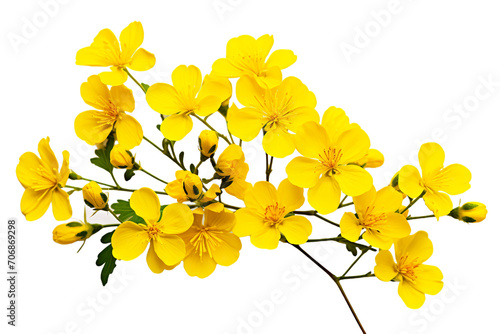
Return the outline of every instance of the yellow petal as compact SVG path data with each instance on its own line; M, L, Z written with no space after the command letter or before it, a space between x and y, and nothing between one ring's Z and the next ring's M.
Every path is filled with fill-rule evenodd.
M237 179L233 179L233 183L228 187L225 189L227 193L236 197L241 200L245 199L245 195L252 186L249 182L246 182L244 178L235 178ZM245 164L247 167L248 168L248 164Z
M135 102L132 90L123 85L115 86L111 87L110 92L111 98L116 107L118 107L120 111L124 111L133 112L135 108Z
M252 244L258 248L267 249L277 249L281 235L277 228L273 227L267 227L267 226L256 233L251 235L250 240Z
M291 134L285 131L280 128L276 128L270 130L264 135L262 144L265 152L271 156L278 158L283 158L290 155L295 151L295 147L293 138Z
M450 198L447 194L440 192L427 192L423 197L426 205L434 214L438 218L442 216L448 215L453 208L453 204Z
M203 80L202 86L198 95L200 99L204 97L213 95L218 97L220 101L225 101L229 99L232 95L232 85L228 78L211 74L205 76Z
M297 129L296 134L294 138L296 147L299 152L304 156L309 158L318 159L319 155L323 153L323 151L328 149L329 145L329 140L327 132L325 128L316 122L307 122Z
M353 197L353 201L355 206L355 210L361 218L364 213L365 213L367 208L371 206L374 206L375 198L376 200L377 193L374 187L372 186L370 190L358 196Z
M298 209L302 206L305 201L304 193L303 189L292 184L288 179L284 179L279 185L277 192L277 196L280 204L285 206L286 213L291 212Z
M143 187L138 190L134 191L130 199L130 205L137 215L144 219L147 222L152 223L156 223L160 216L160 203L158 197L154 191L149 188Z
M274 205L278 202L277 191L273 184L269 182L264 181L260 181L255 183L253 188L247 192L244 200L246 208L251 208L256 210L259 212L264 212L265 208L271 205Z
M317 211L321 214L328 214L336 210L340 202L341 193L339 184L335 178L330 176L323 176L316 185L308 190L308 201L311 206Z
M236 236L241 237L252 235L256 233L262 229L264 225L263 217L257 213L254 209L246 208L242 208L235 212L236 221L232 231Z
M24 215L28 221L32 221L36 220L40 218L44 215L48 208L51 202L52 196L52 192L48 190L37 191L27 188L24 192L21 201L21 210Z
M340 226L341 232L342 237L352 242L358 241L362 228L358 220L354 214L350 212L346 212L342 217L340 222Z
M332 106L327 109L322 116L322 120L321 124L324 128L328 130L328 134L331 142L335 142L340 134L345 131L349 129L350 122L348 117L343 109Z
M423 178L426 179L431 175L437 172L443 168L445 157L444 151L440 145L436 143L427 143L422 145L418 153L419 163L421 167L422 171Z
M399 192L397 192L394 188L390 186L386 186L378 191L376 194L376 198L373 205L375 206L374 213L378 213L393 212L397 211L402 205L402 197Z
M388 282L394 278L398 275L397 266L394 260L392 255L389 251L385 250L380 250L375 259L376 263L374 270L374 272L377 278L385 282Z
M297 56L291 50L287 50L281 49L282 50L277 50L272 53L269 57L266 63L267 67L269 68L275 66L279 67L280 69L284 69L290 66L297 61Z
M159 274L163 272L165 270L171 270L173 269L178 265L168 266L163 263L156 253L154 247L154 243L150 243L150 246L146 257L147 263L150 269L153 273Z
M254 139L258 135L264 124L263 115L259 110L252 108L246 108L238 109L234 103L229 109L227 114L228 128L231 134L245 141L250 141Z
M368 228L364 234L363 235L363 239L368 243L374 247L379 248L383 250L387 250L390 249L394 241L394 239L385 235L384 235L373 229Z
M354 165L348 165L346 166L340 166L337 168L337 172L334 176L337 181L338 182L343 193L350 196L357 196L369 191L373 184L373 179L371 175L364 169L358 166Z
M254 77L258 85L263 88L267 89L271 89L276 87L281 84L282 80L282 74L281 70L277 67L276 66L274 67L268 68L267 71L258 76Z
M129 68L135 71L146 71L154 67L156 60L155 56L151 53L142 48L139 48L132 58L130 63L128 65Z
M47 165L52 172L57 172L58 168L59 170L59 165L54 153L50 146L50 138L49 137L41 139L38 145L38 151L43 164Z
M120 47L117 38L111 30L107 29L103 29L98 33L90 47L83 48L78 51L76 57L76 65L95 66L101 66L105 67L113 65L117 65L116 63L120 56Z
M38 156L32 152L26 152L19 158L19 162L16 168L16 173L17 177L20 182L25 188L33 185L33 182L39 178L37 171L38 168L43 168L42 162Z
M256 45L257 51L259 55L262 59L266 59L274 43L274 39L272 35L271 35L265 34L267 35L263 35L256 40Z
M118 226L112 236L111 242L113 249L113 256L118 259L127 261L135 259L145 251L150 239L148 233L143 227L135 223L127 221Z
M278 226L279 231L286 237L287 241L293 244L301 244L306 243L308 239L312 232L312 226L310 222L306 217L300 216L291 216L284 219L281 225Z
M90 110L81 113L76 117L74 125L76 135L90 145L95 145L104 142L113 128L113 123L103 123L99 121L99 113L103 112Z
M72 210L69 199L69 195L63 189L57 188L53 191L52 198L52 208L55 220L61 221L70 219L72 214Z
M123 29L120 35L120 42L122 53L123 59L127 59L131 58L135 51L142 45L144 38L144 33L142 23L137 21L130 23L127 27Z
M81 96L85 103L97 109L102 110L108 110L112 108L112 103L110 91L106 85L102 83L98 75L91 75L80 87L80 92Z
M143 132L142 127L138 121L133 117L124 113L121 113L116 122L115 126L117 139L120 144L125 150L129 150L137 146L141 143L143 136Z
M176 90L173 86L163 83L158 83L151 86L147 91L146 95L146 99L150 107L154 110L162 114L167 115L171 115L181 111L183 107Z
M428 237L427 232L423 231L419 231L414 234L399 240L395 243L395 247L396 259L399 261L404 256L408 255L407 262L410 262L418 258L418 263L422 263L429 259L433 252L433 246L431 241Z
M218 110L222 102L222 101L218 96L212 95L210 96L206 96L199 101L198 104L198 109L196 110L196 114L203 117L210 115Z
M193 98L200 89L201 88L202 78L200 70L195 66L192 65L188 66L184 65L180 65L173 71L172 75L172 79L173 85L182 97L188 98L187 97Z
M248 76L243 76L237 81L236 88L236 95L239 102L243 105L247 107L253 107L259 110L266 105L266 93L265 89L260 86L255 79Z
M398 183L399 187L403 193L411 197L411 198L415 198L419 196L424 190L421 184L422 179L418 170L415 166L407 165L402 167L399 173Z
M234 226L235 222L235 214L230 211L223 211L224 209L220 210L220 206L214 203L205 208L205 225L208 227L212 227L217 230L222 231L230 232Z
M163 233L170 234L179 234L184 232L189 229L193 223L194 218L192 212L186 204L173 203L164 208L161 219L157 226Z
M166 265L171 266L175 265L183 260L185 256L185 244L183 240L179 236L173 235L169 235L159 234L158 238L152 240L156 254Z
M215 61L212 66L212 73L215 75L230 78L235 78L241 76L243 73L243 71L229 62L226 58L222 58Z
M196 276L200 278L205 278L212 274L216 267L216 263L207 253L203 253L201 257L197 252L191 252L184 260L184 268L186 272L189 276Z
M418 272L417 277L414 283L415 287L425 294L435 295L441 291L443 287L443 275L440 269L434 266L428 265L420 265L418 268Z
M65 186L69 176L70 172L69 165L69 161L70 155L68 151L63 151L63 161L60 172L59 173L59 178L58 183L63 187Z
M122 68L114 66L110 68L112 72L100 72L99 77L102 82L103 83L107 85L114 86L118 86L123 84L127 81L128 77L127 73L122 69Z
M443 169L436 175L435 179L429 181L431 187L436 189L441 190L451 195L456 195L461 194L470 189L471 172L464 166L459 164L452 164Z
M314 108L310 107L299 107L294 109L290 113L288 117L289 124L288 125L288 129L294 132L298 131L302 125L308 122L313 122L318 123L320 118L318 112Z
M235 235L231 233L221 233L223 234L218 234L218 238L222 240L218 247L213 250L212 253L213 258L217 264L225 266L229 266L236 262L239 257L239 251L242 246L240 239Z
M342 151L342 155L340 159L340 163L350 163L355 162L359 160L365 156L368 152L370 147L370 140L367 134L362 130L358 128L354 128L341 133L338 137L336 144Z
M290 182L295 185L304 188L310 188L314 186L318 183L321 172L321 164L319 161L307 158L301 157L296 157L287 165L286 170L287 175Z
M417 289L414 284L405 279L403 279L400 283L398 287L398 294L402 299L406 306L412 309L418 309L424 304L425 300L425 294Z
M175 114L169 116L165 118L161 125L160 129L162 133L167 139L172 140L178 141L184 138L191 130L193 126L193 122L190 116L185 114Z

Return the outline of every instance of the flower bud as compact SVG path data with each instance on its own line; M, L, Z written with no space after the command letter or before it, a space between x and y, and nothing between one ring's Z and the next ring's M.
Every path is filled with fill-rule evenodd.
M203 187L202 182L198 175L190 173L184 177L182 184L182 185L184 192L188 198L189 200L193 201L199 199L203 194Z
M134 166L135 159L131 152L128 151L124 149L123 149L119 144L114 146L110 153L110 161L112 165L116 168L123 169L132 169Z
M199 149L201 153L202 158L203 160L203 156L206 159L212 157L216 151L218 144L218 137L216 132L211 130L203 130L200 134L198 139L199 145Z
M70 244L75 242L84 240L90 237L94 233L101 229L101 225L92 225L88 223L83 223L78 221L59 225L54 228L53 233L53 239L56 243L63 244Z
M101 188L96 182L92 181L83 187L82 191L85 203L90 207L97 210L103 209L107 206L108 196L102 192Z
M360 164L360 165L365 167L366 168L376 168L382 166L384 163L384 158L383 154L379 151L375 149L369 149L368 153L361 159Z
M468 202L461 206L453 209L448 215L463 222L472 223L481 222L486 218L487 212L486 206L484 204L477 202Z

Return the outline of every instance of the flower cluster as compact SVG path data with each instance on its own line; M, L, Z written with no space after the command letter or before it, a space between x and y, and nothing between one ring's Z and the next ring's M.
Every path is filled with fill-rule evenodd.
M91 223L86 220L63 223L54 229L54 242L68 244L86 240L103 229L110 230L100 239L108 246L99 254L97 265L104 265L101 277L104 285L118 260L129 261L136 259L148 248L146 262L153 274L172 270L181 264L188 275L204 278L213 274L217 266L229 266L237 262L242 246L241 239L249 236L249 242L259 249L276 249L281 243L292 245L319 265L340 286L340 280L351 278L376 277L385 282L399 282L399 295L409 308L419 308L425 302L425 294L437 294L443 286L443 275L437 267L425 264L433 252L432 242L418 224L409 224L416 219L449 217L468 223L481 222L488 212L482 203L470 202L455 208L450 195L460 195L470 188L471 172L461 164L444 165L445 155L443 148L437 143L426 143L419 149L420 170L412 165L403 166L387 186L376 189L369 170L383 165L385 156L371 145L370 138L360 125L353 123L342 109L334 106L318 113L316 97L298 77L284 75L284 70L296 62L297 56L290 50L272 50L274 39L267 34L256 39L246 35L228 41L225 57L215 61L210 72L204 75L195 65L180 65L173 70L170 83L140 83L130 71L147 71L155 65L156 56L141 48L144 34L141 22L133 22L120 33L119 40L108 28L100 31L90 46L82 48L76 55L76 65L104 67L111 69L88 78L81 86L80 92L84 102L92 108L75 116L75 134L88 144L96 146L96 155L90 163L109 172L110 180L104 182L83 177L69 167L69 153L64 151L61 169L49 145L49 137L40 141L38 146L39 156L30 152L21 155L16 174L25 190L20 208L28 221L41 219L51 203L55 220L68 222L72 217L69 195L81 191L84 199L76 199L92 210ZM310 242L336 242L357 257L343 275L333 274L315 260L299 245ZM266 160L265 179L248 181L249 165L243 149L243 142L254 141L262 133L262 154ZM199 153L199 160L185 166L184 151L179 152L179 142L192 132L194 121L208 128L198 134L198 147L185 148ZM136 163L136 150L141 143L157 149L158 159L149 164L161 165L164 175L154 175L146 170L147 163ZM163 136L160 144L145 137L145 130L131 112L162 117L157 127ZM163 189L144 187L137 189L123 187L114 175L119 172L128 182L138 171L163 184ZM359 258L370 251L376 252L373 273L347 276ZM320 239L311 239L314 224L327 223L339 227L339 236ZM134 93L126 85L129 78L143 91L150 109L135 111ZM281 173L287 177L276 182L277 187L270 181L274 162L293 155ZM429 211L427 215L415 215L413 205L422 198ZM117 223L104 225L97 223L103 216L99 212L113 216ZM217 130L208 120L222 119L227 128ZM207 175L200 175L200 166L204 163L213 170ZM337 224L330 215L338 213L340 220ZM127 195L126 200L116 198L119 193ZM240 204L228 204L231 198Z

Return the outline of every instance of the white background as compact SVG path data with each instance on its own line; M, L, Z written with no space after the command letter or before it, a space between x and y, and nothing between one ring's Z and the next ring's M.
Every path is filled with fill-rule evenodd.
M213 334L258 333L359 333L357 326L334 283L322 272L313 268L299 252L283 243L273 252L254 248L245 238L240 260L230 268L220 267L207 279L190 278L182 268L156 276L149 271L143 256L133 262L120 262L108 287L102 289L95 260L102 246L96 236L76 255L79 245L61 246L52 241L52 229L57 223L50 212L37 222L26 222L18 207L23 190L14 173L20 154L36 150L39 139L48 136L59 160L64 148L72 153L71 167L82 175L109 183L108 175L90 166L91 148L77 139L72 126L77 114L90 108L81 101L79 85L101 69L75 66L76 50L89 45L100 29L110 28L117 34L134 19L142 22L146 31L143 47L157 55L157 66L148 73L136 73L141 82L170 82L170 72L180 64L196 64L204 74L209 72L213 61L224 56L227 39L244 34L274 34L276 48L292 48L299 60L283 73L299 77L317 95L319 113L332 105L345 109L353 122L358 122L370 135L372 146L381 150L387 160L383 167L373 172L377 188L386 185L393 174L405 163L415 163L416 152L422 142L437 141L446 149L446 164L463 163L473 172L471 191L453 198L454 202L481 201L488 204L489 216L485 222L469 225L450 219L412 221L412 230L426 229L434 243L434 254L428 263L441 267L446 279L442 294L428 298L421 310L408 310L398 296L396 284L381 282L375 278L347 281L343 285L368 333L492 333L497 326L499 290L498 285L498 169L500 86L499 5L492 0L458 1L402 0L391 6L391 0L349 1L274 1L265 0L133 1L28 0L2 2L1 15L1 162L1 268L6 263L5 228L8 217L19 219L19 293L18 328L8 328L7 333L199 333ZM327 267L340 275L353 259L340 244L306 245L306 249L320 256ZM145 142L135 152L145 168L171 181L176 168ZM145 134L159 143L161 135L155 128L160 116L149 108L131 80L138 104L133 116L142 122ZM264 177L264 159L258 141L244 146L251 169L249 179L252 183ZM186 160L197 162L196 137L202 127L197 125L191 136L179 145L189 151ZM313 237L336 237L339 229L314 220ZM373 269L374 254L367 254L351 272L361 275ZM82 219L83 205L80 192L72 195L74 219ZM129 187L148 185L160 191L162 185L139 174ZM6 281L0 284L2 328L6 328ZM275 164L272 180L277 184L285 175L286 159ZM396 7L382 25L376 22L374 13ZM340 48L348 44L357 48L357 53L347 58ZM100 213L92 218L93 222L112 223L112 218ZM362 41L358 31L368 29L371 37ZM419 204L413 213L428 214L426 208ZM482 83L489 78L497 84L489 88ZM111 201L127 194L111 194ZM271 295L281 297L270 306ZM37 23L36 31L25 27ZM338 211L330 218L340 220ZM17 46L11 39L23 40Z

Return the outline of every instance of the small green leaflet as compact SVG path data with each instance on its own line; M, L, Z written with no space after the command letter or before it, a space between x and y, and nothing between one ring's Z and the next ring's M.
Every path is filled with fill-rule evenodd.
M98 255L96 262L96 266L103 266L101 273L101 281L104 287L107 284L109 277L114 270L116 266L116 258L113 256L112 251L113 249L111 243L111 238L114 232L114 231L105 234L101 239L102 244L110 244L102 250Z
M97 157L90 159L91 163L101 168L102 168L110 173L112 173L113 169L113 166L110 161L110 153L114 145L114 139L113 134L110 134L110 137L108 137L108 141L105 148L103 149L96 150L95 153Z

